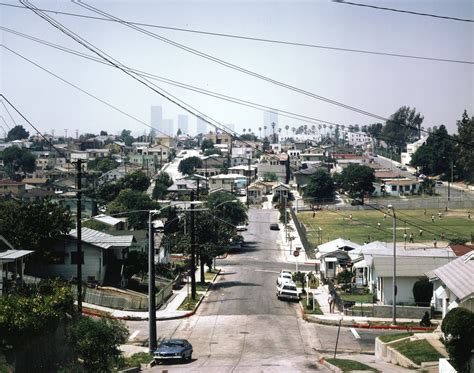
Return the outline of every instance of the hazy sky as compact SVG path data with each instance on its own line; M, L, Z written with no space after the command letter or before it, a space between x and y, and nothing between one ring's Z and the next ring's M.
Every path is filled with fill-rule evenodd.
M125 20L199 30L338 47L462 60L474 61L474 23L452 21L377 10L326 1L107 1L88 1L88 3ZM474 65L426 61L266 43L148 28L159 35L266 76L331 99L386 117L404 105L415 107L425 116L424 127L444 124L453 133L464 109L474 116ZM178 81L272 107L345 125L376 123L376 119L300 94L211 62L116 23L51 14L54 18L125 65ZM117 134L124 128L131 129L134 134L143 134L148 128L81 93L0 47L0 90L43 132L53 130L61 136L67 128L70 136L76 131L97 133L102 130ZM118 70L59 51L1 31L0 42L60 76L149 124L151 105L162 105L163 117L175 119L182 110ZM263 123L263 112L157 82L161 87L200 111L222 123L234 123L236 131L251 128L256 131ZM0 18L2 26L86 53L91 53L29 10L0 6ZM456 17L474 19L474 2L470 0L437 0L391 1L359 0L363 3ZM98 16L77 5L64 1L32 1L37 7ZM302 122L280 117L280 125L299 126ZM0 112L9 125L14 125L1 105ZM33 129L16 117L16 121L33 133ZM195 118L190 118L190 126L195 125ZM19 3L5 0L9 5Z

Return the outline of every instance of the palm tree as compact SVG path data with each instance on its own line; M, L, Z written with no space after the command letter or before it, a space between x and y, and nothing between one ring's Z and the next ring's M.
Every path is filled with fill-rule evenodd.
M289 125L285 125L286 135L287 138L288 136L288 131L290 127Z
M317 126L313 125L311 127L312 134L314 135L316 131L316 127Z
M276 123L274 122L271 123L272 131L272 135L273 141L271 142L276 143L275 130Z
M244 127L243 132L245 135L246 130Z
M297 128L293 127L291 129L293 133L293 135L295 135L296 129Z
M259 137L262 138L262 133L261 135L262 127L258 127L259 133Z
M265 124L263 128L264 128L264 137L266 137L266 131L267 127Z
M282 128L278 128L279 137L278 138L279 142L281 142L281 136Z
M251 128L249 128L248 131L249 135L252 131Z

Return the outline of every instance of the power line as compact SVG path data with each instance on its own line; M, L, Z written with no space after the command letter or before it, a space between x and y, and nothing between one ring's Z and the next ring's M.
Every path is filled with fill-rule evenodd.
M440 62L467 64L474 64L472 61L422 56L388 52L383 52L370 50L351 48L338 47L316 44L296 42L282 40L254 37L243 35L232 34L184 28L174 27L155 24L127 21L123 21L128 24L133 25L167 30L190 33L228 38L267 43L292 46L310 48L347 52L365 54L402 58ZM77 13L57 11L48 9L38 9L44 12L64 15L95 20L113 22L118 21L107 18L92 16L77 14ZM28 9L23 6L11 4L0 3L0 5L24 9Z
M0 97L4 100L20 115L22 119L30 125L37 133L40 136L54 149L60 154L66 157L66 154L60 149L54 146L54 144L39 131L36 127L36 126L31 123L22 113L22 112L17 109L4 95L4 94L0 93Z
M13 116L12 116L4 102L1 99L0 101L5 109L10 118L14 124L16 127L17 125L17 124ZM5 123L9 129L10 129L10 128L6 122Z
M434 14L417 12L413 11L384 7L366 4L356 3L343 0L333 0L333 2L341 4L354 5L352 6L366 7L379 10L389 11L409 14L413 15L430 17L435 18L448 20L464 22L468 22L472 23L474 20L449 16L438 15Z
M229 68L257 78L282 87L327 103L367 116L388 122L396 123L406 128L409 128L420 132L429 133L428 131L419 128L415 126L393 120L355 107L302 89L291 85L268 77L223 60L166 38L134 25L129 24L125 21L117 17L111 15L92 6L82 2L80 3L74 3L84 8L107 17L115 20L123 25L133 29L141 33L169 44L193 54L212 61ZM463 143L467 146L474 146L474 144ZM462 143L459 139L455 141Z

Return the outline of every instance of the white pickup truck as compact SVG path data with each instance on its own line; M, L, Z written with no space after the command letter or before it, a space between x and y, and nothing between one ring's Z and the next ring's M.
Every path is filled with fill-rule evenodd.
M286 299L299 301L299 293L297 289L296 284L293 282L285 282L278 285L277 284L276 291L276 295L278 299Z

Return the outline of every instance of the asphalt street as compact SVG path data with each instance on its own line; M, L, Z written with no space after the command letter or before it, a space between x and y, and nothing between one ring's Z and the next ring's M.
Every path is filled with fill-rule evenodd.
M221 274L194 316L180 320L158 321L157 326L159 338L186 338L194 345L193 361L182 363L163 363L149 371L163 371L227 372L260 371L285 372L328 371L317 362L322 353L326 356L333 356L338 327L319 325L302 320L299 303L280 301L276 298L275 285L277 275L281 269L293 269L293 264L286 264L278 243L280 235L278 231L269 230L269 224L278 220L278 211L274 210L250 209L249 214L249 222L248 231L243 232L245 243L242 249L233 252L225 259L218 261L218 266L222 269ZM373 350L375 336L383 333L366 330L353 330L341 327L338 346L339 352L358 353ZM147 322L127 322L131 333L137 341L147 338ZM311 270L312 266L300 266L300 270Z

